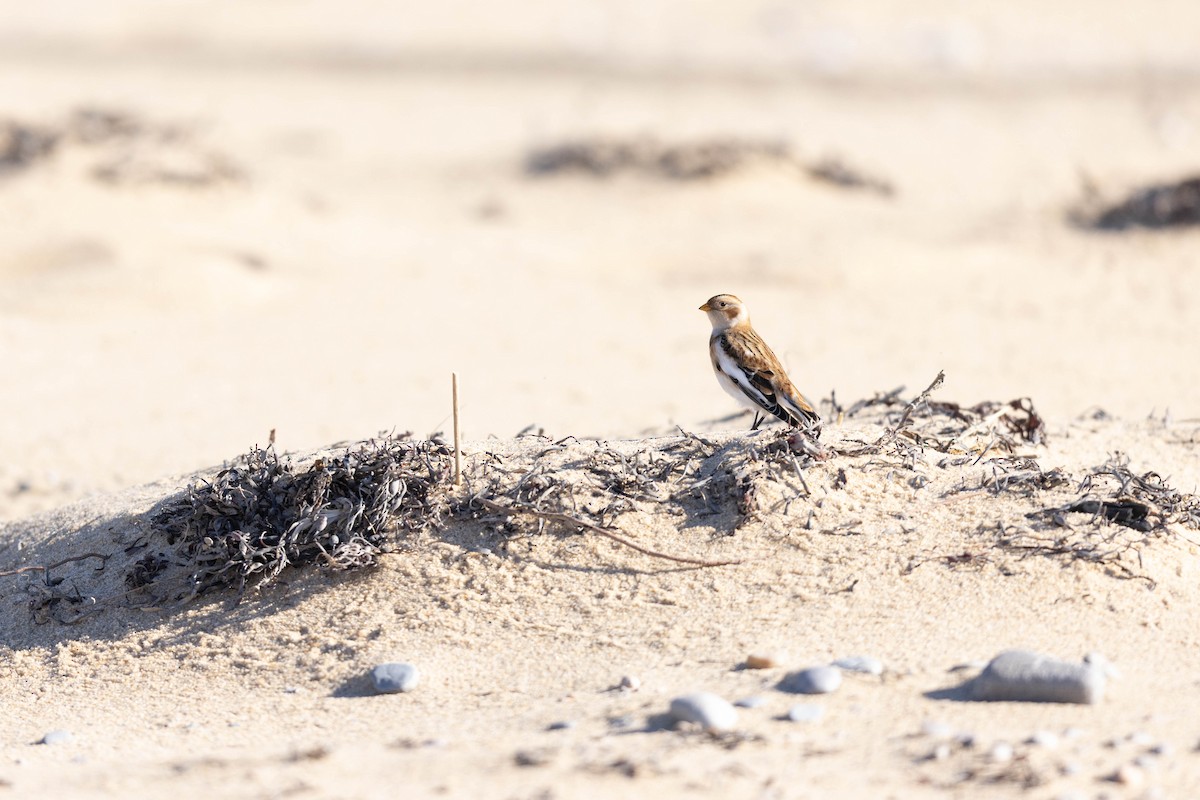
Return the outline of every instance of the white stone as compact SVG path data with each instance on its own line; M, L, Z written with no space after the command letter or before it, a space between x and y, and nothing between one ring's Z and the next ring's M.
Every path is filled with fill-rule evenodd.
M723 732L731 729L736 725L738 717L736 709L726 700L715 694L707 692L697 692L672 699L670 706L670 714L675 720L697 723L710 732Z

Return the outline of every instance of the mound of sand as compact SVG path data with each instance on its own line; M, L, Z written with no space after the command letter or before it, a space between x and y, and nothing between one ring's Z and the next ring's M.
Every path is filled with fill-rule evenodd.
M1191 668L1200 500L1170 487L1196 483L1194 426L1088 417L1048 431L1030 403L905 405L893 392L845 409L818 447L783 430L606 441L526 437L469 444L462 486L455 486L447 447L398 440L385 444L435 495L422 525L401 513L375 566L346 572L330 559L283 570L269 580L164 597L154 575L131 579L151 554L170 566L171 585L202 563L164 511L205 507L246 461L58 510L2 528L3 584L4 738L29 744L58 729L73 735L66 743L27 748L0 776L22 794L54 790L80 796L162 791L257 796L279 792L376 796L383 787L411 795L750 795L772 787L787 796L940 795L948 788L988 797L1010 786L1094 790L1099 780L1150 781L1170 792L1200 780L1200 765L1190 751L1199 710ZM1119 672L1099 706L940 700L990 656L1017 646L1075 659L1102 652ZM785 671L862 653L882 660L882 675L850 675L837 693L817 698L819 721L786 721L798 698L776 688ZM722 737L663 724L670 698L694 690L764 699ZM417 664L423 683L406 695L375 695L367 674L387 660ZM355 453L380 452L377 441L285 458L295 475L327 473ZM749 653L778 653L776 669L743 669ZM297 504L297 519L339 507ZM1114 450L1136 441L1136 457Z

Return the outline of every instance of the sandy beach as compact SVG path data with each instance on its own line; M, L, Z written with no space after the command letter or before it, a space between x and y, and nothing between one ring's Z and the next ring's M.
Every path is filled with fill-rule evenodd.
M1200 795L1200 689L1193 666L1200 628L1200 390L1200 228L1187 224L1091 224L1136 192L1200 175L1200 12L1187 3L966 6L949 3L476 3L163 4L132 0L96 5L64 1L12 9L0 24L0 354L8 378L0 388L0 796L340 797L1171 798ZM386 543L363 570L337 570L327 559L199 592L193 557L213 545L168 534L160 514L271 440L297 475L386 442L413 459L403 483L428 493L387 524ZM793 378L826 419L820 444L798 442L778 423L754 433L710 372L703 301L720 291L737 293ZM1106 689L1097 703L972 702L962 689L998 653L1019 648L1077 664L1096 654ZM671 700L701 690L748 704L721 733L670 719ZM786 691L788 674L858 655L879 661L878 675L843 669L838 690L815 696ZM422 679L412 692L377 694L371 669L390 661L415 665ZM459 376L465 483L452 483L450 374ZM746 669L753 654L773 655L775 667ZM945 383L909 407L941 370Z

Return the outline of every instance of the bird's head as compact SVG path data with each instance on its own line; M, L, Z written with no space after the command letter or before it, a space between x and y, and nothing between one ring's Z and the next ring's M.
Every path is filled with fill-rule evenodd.
M723 330L741 324L749 323L748 313L740 298L730 294L721 294L712 297L698 309L707 313L714 330Z

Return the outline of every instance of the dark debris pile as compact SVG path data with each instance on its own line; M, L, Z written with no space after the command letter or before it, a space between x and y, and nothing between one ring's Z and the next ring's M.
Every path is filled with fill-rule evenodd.
M1174 182L1152 185L1137 190L1121 201L1108 205L1093 208L1088 207L1071 212L1073 221L1082 226L1099 230L1118 231L1137 227L1155 229L1176 227L1200 224L1200 176L1193 176ZM1099 203L1092 198L1084 206L1095 206Z
M525 155L524 168L526 174L539 177L571 173L581 174L596 178L607 178L622 173L635 173L663 180L692 181L715 178L734 173L752 164L770 164L843 189L866 191L889 197L895 192L890 182L861 172L837 158L827 157L808 163L795 156L787 143L776 140L759 140L728 137L676 143L664 143L649 137L627 139L595 137L564 142L532 149Z
M396 531L421 530L437 522L444 512L444 499L435 489L450 482L451 453L444 445L393 438L371 440L338 456L320 459L300 470L276 455L273 448L252 450L241 462L220 472L212 482L203 482L164 502L148 517L155 540L162 539L171 547L150 553L137 562L125 579L129 588L143 590L160 602L182 602L215 590L233 589L242 594L248 585L270 581L286 567L318 564L337 569L359 569L374 564L378 555L389 550Z
M1078 490L1082 497L1060 506L1035 512L1029 516L1046 520L1059 527L1071 527L1068 514L1085 514L1097 521L1103 520L1143 532L1148 532L1173 524L1200 530L1200 497L1180 492L1168 485L1162 477L1153 471L1137 474L1130 470L1128 457L1117 453L1105 463L1094 468L1081 478Z
M671 145L661 143L651 138L623 139L594 138L568 142L534 149L526 155L525 172L537 176L569 172L577 172L597 177L608 177L620 172L639 172L661 178L675 180L694 180L714 177L735 171L753 160L791 164L792 157L786 144L775 141L747 141L736 139L718 139Z
M226 155L204 145L194 125L156 122L125 110L96 107L82 107L74 110L57 123L34 124L14 119L0 119L0 176L24 171L66 149L87 153L88 174L93 180L110 186L155 184L187 188L198 188L241 181L244 176L243 169Z
M0 174L19 171L48 156L54 151L58 141L58 134L50 129L27 124L14 120L0 120Z

